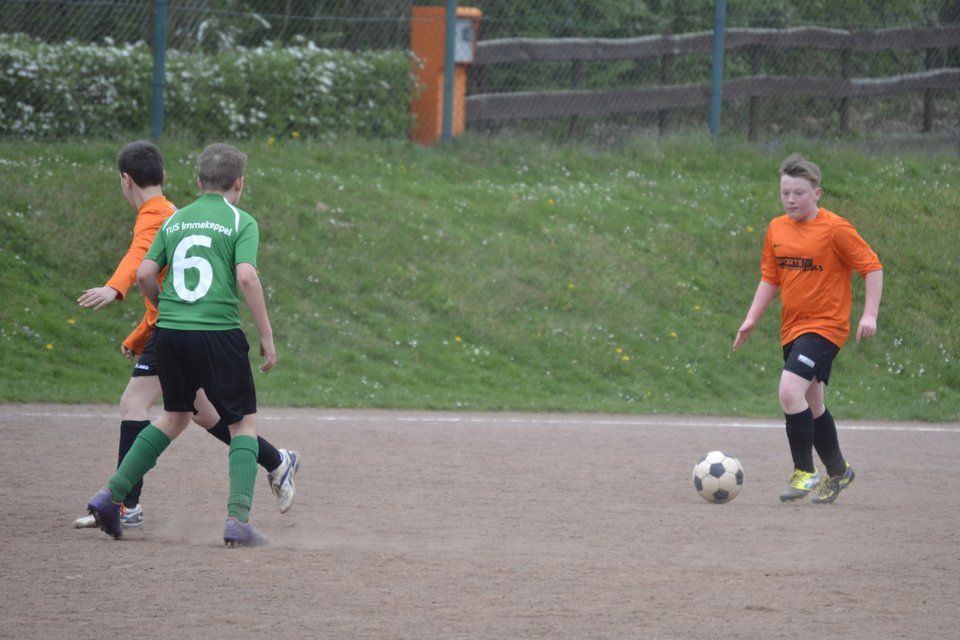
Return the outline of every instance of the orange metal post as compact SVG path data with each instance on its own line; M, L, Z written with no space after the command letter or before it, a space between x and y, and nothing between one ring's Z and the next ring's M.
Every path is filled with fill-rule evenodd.
M412 141L422 144L433 144L440 138L442 131L443 101L443 78L446 7L430 6L414 6L412 10L411 37L411 49L419 61L415 63L414 70L421 88L411 105L415 120L411 136ZM465 129L465 99L468 62L458 62L455 67L452 131L455 136ZM482 14L479 9L468 7L457 7L457 21L468 19L473 22L473 33ZM476 47L473 41L469 47Z

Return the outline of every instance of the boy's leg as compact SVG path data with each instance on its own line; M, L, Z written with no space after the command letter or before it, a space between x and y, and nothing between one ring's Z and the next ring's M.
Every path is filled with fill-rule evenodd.
M268 540L248 522L257 471L256 463L258 444L256 436L256 418L248 414L241 422L230 428L232 434L229 457L230 485L230 493L228 501L228 516L225 526L223 538L225 543L230 546L256 546L266 544Z
M814 430L814 421L812 411L808 408L800 412L793 414L785 414L786 432L791 452L794 468L805 472L814 473L816 469L813 458Z
M292 506L296 496L295 475L300 465L300 457L297 452L289 450L278 450L272 443L257 435L258 448L257 463L268 472L267 477L272 491L276 497L278 509L285 514ZM212 404L201 389L197 394L195 405L198 411L193 420L224 444L231 445L230 429L226 420L220 418Z
M231 441L229 454L230 488L228 503L228 512L223 535L224 543L230 546L255 546L267 543L266 538L248 521L256 477L259 446L257 439L256 393L252 370L249 363L249 345L243 332L238 330L207 333L208 350L213 366L209 373L208 384L200 384L217 409L220 416L229 422Z
M807 394L807 399L815 415L814 424L813 445L823 463L829 476L839 476L845 474L847 466L841 451L838 439L836 425L833 418L824 401L825 393L825 382L819 381L810 387Z
M118 467L142 431L150 424L149 415L150 411L160 397L161 391L159 382L151 356L145 364L141 357L120 399L121 422L118 444ZM126 509L123 519L123 528L139 528L143 526L143 513L139 506L143 483L141 479L132 487L123 502ZM91 515L84 515L74 521L74 526L78 528L97 527L97 522Z
M107 487L96 494L88 504L88 509L101 529L117 539L122 536L121 516L123 512L122 502L134 485L155 465L158 458L169 445L189 423L189 413L173 414L164 413L157 421L157 425L148 425L138 436L116 472L108 482Z
M813 414L809 407L802 411L794 414L785 414L786 430L794 465L794 469L788 481L788 487L780 496L781 502L800 500L820 485L822 477L813 461Z
M159 379L151 368L150 375L137 375L138 368L130 379L120 400L121 420L121 426L118 456L118 466L132 446L140 432L150 423L150 411L161 395ZM143 484L141 480L133 486L124 501L126 509L133 509L138 506ZM149 362L146 366L153 367Z
M148 344L137 361L127 385L120 399L121 427L118 461L118 466L132 446L140 432L149 424L151 411L161 396L161 388L156 366L155 353L152 344ZM131 510L138 507L143 484L141 479L130 491L124 501L124 506ZM142 516L139 524L142 526Z
M781 376L779 391L780 402L785 416L786 430L795 469L812 473L816 471L813 459L813 441L814 431L813 414L806 398L807 392L813 382L790 371L784 370Z
M814 421L812 412L805 397L812 381L785 369L782 373L779 392L781 405L785 416L786 432L793 462L794 469L788 482L788 489L779 497L782 502L802 499L820 483L820 475L814 464L813 454Z
M824 408L824 413L815 420L814 445L827 470L828 476L820 485L817 496L812 499L815 504L831 504L836 500L840 492L846 488L855 478L855 473L852 467L845 461L838 442L836 425L828 409Z
M264 468L267 472L271 472L277 469L283 462L281 451L261 436L257 436L258 446L258 451L257 463ZM229 426L223 419L217 421L215 425L205 429L209 433L225 444L230 445L231 441Z
M230 445L231 439L229 424L218 415L215 408L206 396L203 390L198 390L195 402L197 413L194 417L195 422L225 444ZM259 450L257 462L269 472L274 471L283 461L280 452L270 443L261 437L257 436Z
M117 468L118 468L140 434L150 423L149 420L136 421L128 420L121 421ZM143 483L142 478L129 491L123 501L124 505L127 509L135 509L139 504L140 496L142 491ZM140 523L142 526L142 519Z
M839 444L835 422L828 409L825 409L823 414L814 420L814 446L818 455L825 465L828 475L833 476L842 475L846 470L846 463Z
M117 464L118 468L140 434L150 423L149 420L136 421L132 420L121 420ZM143 526L143 520L142 511L139 507L139 500L143 484L142 478L132 487L123 500L125 511L131 514L130 518L125 517L124 528L139 528ZM90 515L78 517L74 522L75 528L90 528L97 527L96 519Z
M107 483L114 501L119 503L125 499L134 485L138 483L148 471L154 467L158 458L169 445L172 439L168 436L155 425L148 425L138 436L127 454L121 462L116 472Z
M157 420L142 431L108 483L113 499L118 502L122 501L137 482L155 465L158 458L174 439L179 436L190 422L190 414L183 412L174 413L165 411Z
M230 490L227 507L228 517L233 517L243 524L249 520L249 514L252 504L257 468L256 458L258 446L256 438L246 435L239 435L231 440L229 451L229 468Z

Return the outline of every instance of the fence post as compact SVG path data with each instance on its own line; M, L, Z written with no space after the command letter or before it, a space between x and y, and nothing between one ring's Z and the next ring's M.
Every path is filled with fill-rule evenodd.
M850 99L846 97L841 98L839 107L840 129L842 133L849 133L849 111ZM843 49L841 52L841 73L844 81L849 81L852 76L852 49Z
M672 84L672 72L674 57L673 52L664 54L661 58L660 75L660 85L668 85ZM669 110L664 109L658 112L659 120L659 133L662 137L666 132L669 124ZM672 43L672 29L668 29L664 35L665 39Z
M932 130L935 111L934 99L935 95L933 89L928 89L924 91L924 106L922 128L922 133L928 133ZM941 63L939 49L926 49L925 69L929 71L939 67Z
M579 59L572 60L571 73L571 87L574 91L581 86L583 61ZM568 135L572 136L579 133L579 115L573 115L571 117L568 129Z
M453 113L454 91L455 57L456 21L457 7L457 0L447 0L445 20L445 37L443 75L443 92L442 96L443 104L441 138L444 143L452 143L453 135Z
M709 128L711 133L715 138L719 135L720 127L720 116L722 100L724 45L726 10L726 0L715 0L714 25L714 37L711 92L709 120Z
M151 113L151 135L154 141L159 141L163 131L165 78L165 63L167 32L168 6L167 0L154 0L154 36L153 59L153 75Z
M752 142L756 141L757 135L757 125L759 106L759 97L751 95L749 103L748 130L748 140ZM761 72L763 50L761 46L757 45L750 48L750 57L751 75L755 77Z

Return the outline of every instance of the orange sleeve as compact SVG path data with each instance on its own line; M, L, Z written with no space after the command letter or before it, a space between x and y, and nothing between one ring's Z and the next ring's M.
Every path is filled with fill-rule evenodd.
M122 344L130 350L138 355L142 353L155 327L158 317L158 310L148 299L144 298L144 302L146 309L143 317L138 325L127 337ZM162 283L167 270L166 267L160 271L158 279L162 287Z
M142 354L154 328L157 316L156 310L150 311L149 308L141 321L122 343L128 349L138 355Z
M780 286L780 275L776 256L773 250L771 223L768 227L763 246L761 257L761 280L773 285Z
M176 211L176 207L162 195L147 201L140 207L134 229L133 239L127 252L107 284L119 292L119 300L124 299L127 291L136 279L136 273L163 222ZM142 353L157 321L158 312L154 305L144 298L145 312L141 321L122 343L127 348L138 355Z
M146 202L140 207L134 229L133 238L127 252L106 284L119 292L118 300L122 301L126 296L127 291L135 282L137 269L148 251L157 232L165 219L175 212L175 208L166 198L156 197Z
M843 261L851 270L859 272L862 277L871 272L882 270L882 265L877 255L860 235L852 224L845 219L841 218L836 223L836 231L833 238L837 253L843 257Z

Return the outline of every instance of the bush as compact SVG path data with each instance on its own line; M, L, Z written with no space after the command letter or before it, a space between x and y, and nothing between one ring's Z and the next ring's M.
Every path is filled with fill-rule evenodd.
M310 42L299 41L287 46L269 45L208 55L169 51L166 62L165 128L178 134L203 138L220 137L243 139L259 135L274 136L296 135L325 137L347 134L385 138L406 136L410 126L409 101L415 86L408 53L396 51L358 53L318 48ZM153 59L150 50L144 43L115 46L76 43L48 44L20 35L0 34L0 136L47 140L78 136L108 136L123 132L149 130Z

